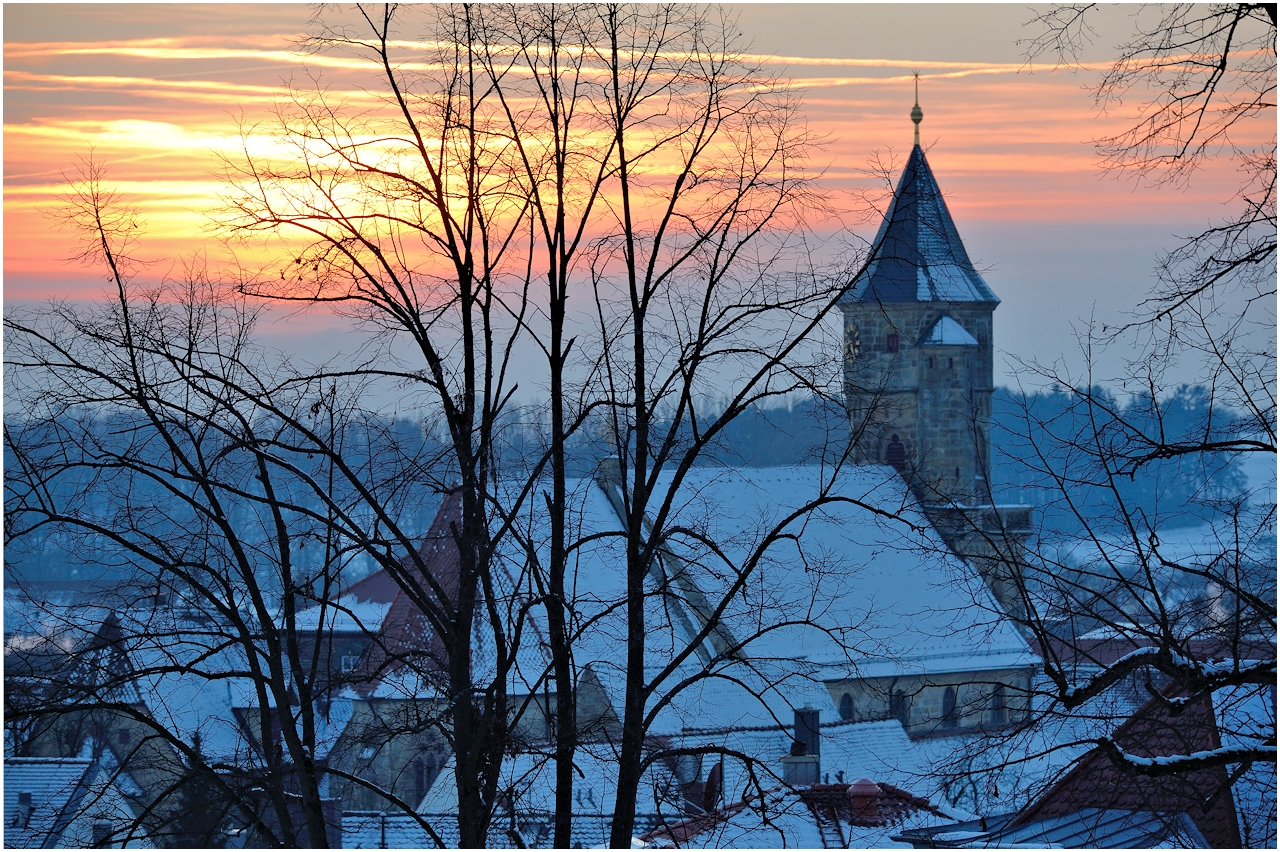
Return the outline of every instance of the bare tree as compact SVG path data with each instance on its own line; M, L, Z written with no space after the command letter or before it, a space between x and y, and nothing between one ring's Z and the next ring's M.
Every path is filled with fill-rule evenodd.
M102 611L49 603L38 618L53 635L26 654L19 689L7 691L6 721L31 728L22 748L78 747L81 730L64 743L51 742L87 720L114 747L130 744L120 767L153 778L139 823L161 838L191 771L213 785L231 818L277 844L326 846L326 824L317 763L316 673L303 663L308 634L296 624L297 603L311 586L331 582L351 544L337 544L312 523L340 510L343 488L333 489L333 502L307 501L331 472L306 444L325 419L350 417L334 387L277 370L249 343L256 312L211 282L204 268L194 264L180 281L151 288L136 284L130 248L138 235L138 218L113 197L100 167L89 161L67 200L66 221L84 237L83 260L105 267L116 301L83 310L59 303L6 317L8 386L21 414L6 420L6 548L42 534L62 535L67 550L89 549L114 559L114 583L99 592L99 602L119 614L95 623ZM255 718L245 723L261 734L251 756L206 755L170 717L183 709L166 705L166 690L185 678L196 685L225 682L244 690ZM309 543L327 550L316 562L300 551Z
M363 115L334 102L324 90L298 91L279 110L276 132L296 153L292 161L277 163L248 156L227 166L233 182L244 190L230 197L228 225L243 238L265 231L303 239L305 247L280 264L279 275L247 288L256 295L280 301L327 305L357 318L390 341L407 341L413 360L405 365L384 351L376 372L401 383L406 396L422 395L444 423L461 512L453 530L459 574L446 590L436 576L391 567L392 576L427 616L431 631L443 641L449 686L448 732L457 767L460 842L465 846L484 845L497 794L497 772L508 743L508 681L520 632L500 614L492 573L495 549L504 536L502 516L518 507L495 505L499 431L514 388L507 371L529 311L528 200L510 165L516 140L504 123L494 79L475 50L485 42L483 22L472 8L432 9L424 23L435 42L426 50L433 72L422 74L403 68L397 42L401 11L388 7L356 9L354 23L320 23L310 48L351 52L369 60L383 87L387 110ZM497 656L491 676L482 684L472 653L475 630L488 631ZM516 498L528 498L532 484Z
M120 263L137 227L89 177L78 223L111 273L119 304L88 315L61 306L9 321L28 412L56 431L62 411L138 410L147 439L161 442L169 455L151 462L114 449L111 463L180 493L201 534L177 536L178 519L137 538L159 501L139 501L133 481L118 481L98 503L68 507L52 484L67 471L96 471L93 418L70 440L44 441L39 430L12 431L6 446L23 473L11 479L12 535L29 537L56 525L107 536L174 593L209 601L235 661L229 670L169 660L197 678L253 683L257 717L241 728L265 759L245 783L271 800L274 816L232 798L276 843L323 843L323 777L360 785L409 814L419 804L335 761L324 764L327 701L345 684L320 660L335 647L322 628L334 618L360 619L342 598L353 559L386 571L422 617L420 648L381 642L365 662L383 672L403 665L423 691L439 691L442 707L412 707L402 725L433 730L451 744L460 844L485 845L496 813L516 808L498 781L505 757L521 743L513 725L554 688L555 845L571 844L575 755L590 719L575 719L585 676L574 653L604 618L625 612L617 647L627 649L612 842L630 845L641 776L654 764L713 752L756 763L731 749L656 744L649 735L661 714L711 678L763 692L787 676L749 661L751 642L797 619L762 624L745 591L780 547L792 547L807 512L850 499L837 493L843 429L811 496L732 553L684 510L680 491L697 465L733 454L721 441L732 420L766 399L829 389L839 373L825 323L850 276L817 271L807 247L806 213L822 206L805 159L812 145L788 89L741 55L730 22L695 7L452 6L424 10L426 41L405 39L405 10L356 8L351 21L318 22L310 47L366 57L385 96L385 109L358 113L322 88L293 90L272 127L291 157L230 161L225 225L234 239L288 236L290 254L222 289L195 274L188 290L141 291ZM613 457L601 469L625 540L625 586L601 613L572 595L571 564L584 549L570 488L568 443L600 411ZM360 363L303 371L269 360L251 344L255 300L340 310L364 323L374 341ZM372 428L360 391L372 382L393 383L443 424L442 444L394 456L390 471L348 442L352 426ZM546 444L518 462L502 450L513 398L512 357L525 341L543 350L548 391ZM400 512L420 489L447 491L454 507L439 542L457 563L443 575ZM244 770L203 759L171 724L147 723L196 770L227 778ZM547 625L546 669L520 670L530 617ZM520 520L531 515L549 519L546 553L521 537ZM217 563L192 569L170 552L181 540ZM674 601L694 614L680 634L657 613ZM68 444L77 455L61 468L49 458ZM415 816L435 843L443 840L426 817ZM815 585L806 604L822 608L822 591ZM671 647L652 645L665 629ZM136 639L155 643L145 624Z
M607 409L628 495L621 510L628 532L628 682L613 842L630 844L645 731L673 674L712 634L752 569L705 607L704 622L655 682L644 675L645 582L662 556L679 481L734 418L764 398L823 387L835 367L817 339L845 281L809 270L801 208L819 203L803 167L809 141L786 89L740 56L728 22L688 7L460 7L430 10L427 71L403 62L404 11L360 9L356 25L325 25L312 45L367 55L379 71L389 111L357 117L322 94L299 94L280 112L280 135L299 151L295 166L249 160L231 167L233 179L248 191L234 199L231 223L242 235L260 231L302 234L312 243L255 293L277 299L345 306L383 331L408 338L428 369L398 368L409 392L423 386L442 409L460 470L468 523L458 534L467 582L484 585L510 531L505 522L545 500L552 530L547 558L530 560L536 594L528 603L546 614L551 664L543 677L557 688L555 844L570 843L574 751L580 728L574 719L573 602L564 585L573 542L566 484L566 441L600 405ZM549 393L547 447L515 481L492 468L493 429L511 392L508 359L518 339L543 349ZM497 767L500 737L494 737L484 763L456 751L460 822L467 842L482 843L497 791L486 767ZM459 662L452 690L477 689ZM703 394L722 397L710 417ZM657 485L667 471L677 471L670 487ZM470 748L455 724L456 749ZM487 725L504 717L495 702Z
M1187 237L1160 261L1156 289L1130 320L1102 328L1105 341L1134 330L1148 330L1150 351L1161 364L1194 352L1222 382L1209 382L1265 434L1268 411L1265 387L1274 370L1273 348L1265 345L1274 328L1276 229L1274 100L1276 88L1276 5L1243 3L1139 8L1132 39L1117 47L1118 59L1093 87L1095 102L1101 112L1112 112L1136 100L1139 106L1128 130L1094 141L1104 169L1154 186L1186 184L1211 161L1226 158L1235 163L1242 178L1231 217ZM1026 43L1029 60L1048 53L1061 64L1074 64L1095 35L1088 23L1093 6L1056 6L1030 23L1041 32ZM1272 444L1240 445L1239 450L1275 452ZM1236 344L1232 351L1210 338Z
M1040 760L1053 751L1094 748L1129 776L1180 777L1211 768L1216 789L1199 792L1217 798L1261 772L1274 809L1276 621L1274 480L1226 490L1212 488L1222 470L1246 457L1275 458L1275 6L1266 3L1143 8L1135 12L1135 33L1094 89L1100 110L1139 103L1128 130L1096 142L1105 168L1155 185L1184 184L1213 158L1230 158L1244 177L1231 218L1185 238L1157 265L1155 289L1133 314L1085 332L1089 368L1079 376L1029 363L1023 366L1068 403L1048 419L1029 394L1021 429L1002 438L1056 495L1056 509L1082 531L1074 543L1044 536L1019 570L1026 631L1038 644L1045 666L1036 725L1016 734L1014 763ZM1209 722L1191 712L1183 718L1214 726L1213 743L1193 751L1125 740L1120 724L1148 698L1176 720L1186 710L1209 702ZM1190 538L1171 529L1169 513L1136 499L1130 483L1177 475L1201 482L1201 513L1211 519ZM1042 32L1028 44L1030 58L1046 53L1072 63L1092 38L1091 7L1056 7L1033 22ZM1180 372L1201 386L1207 399L1197 422L1187 424L1173 416L1182 401L1171 377ZM1133 352L1119 377L1095 375L1092 355L1105 346ZM1274 812L1259 817L1274 827Z

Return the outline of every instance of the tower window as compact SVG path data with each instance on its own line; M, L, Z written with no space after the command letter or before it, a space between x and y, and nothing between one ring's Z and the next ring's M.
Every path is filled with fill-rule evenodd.
M928 359L928 368L933 370L934 366L934 359L931 355Z
M953 369L954 367L954 359L950 357L948 359L948 369Z
M899 353L899 335L895 333L891 333L886 336L886 347L889 353Z
M421 755L414 760L414 778L413 791L415 807L424 797L427 791L427 770Z
M853 718L853 701L852 696L848 693L844 693L840 699L839 712L842 719L850 722Z

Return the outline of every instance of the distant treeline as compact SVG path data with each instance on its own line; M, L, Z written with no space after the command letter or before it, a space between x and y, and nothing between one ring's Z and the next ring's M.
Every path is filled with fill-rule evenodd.
M1238 436L1243 427L1237 413L1214 402L1207 388L1183 385L1167 398L1155 400L1148 396L1133 396L1122 402L1104 389L1094 388L1089 395L1058 390L1029 394L998 387L993 394L990 482L994 501L1036 505L1041 523L1048 532L1075 534L1087 524L1099 530L1122 525L1125 514L1140 515L1165 527L1198 524L1243 495L1248 485L1235 455L1196 452L1134 463L1159 443L1189 445ZM755 466L807 463L838 450L849 434L841 404L814 398L785 407L753 409L731 423L706 462Z
M1121 403L1096 388L1091 398L1109 404L1114 416L1098 419L1099 409L1087 410L1082 395L1055 391L1025 396L1003 388L996 389L993 402L991 485L996 501L1033 504L1048 531L1074 533L1086 522L1105 529L1121 522L1123 512L1138 513L1165 525L1195 524L1245 492L1246 480L1233 458L1204 453L1155 460L1133 468L1129 457L1142 449L1144 435L1189 442L1221 436L1238 427L1231 411L1212 407L1209 393L1201 387L1182 387L1165 400L1135 397ZM457 480L447 467L448 455L432 422L369 416L331 437L344 459L382 493L404 530L425 533L439 504L441 491ZM838 454L849 439L845 411L839 403L814 397L783 407L751 408L729 424L699 459L702 464L751 467L810 463ZM131 559L119 544L48 522L13 538L25 526L14 508L32 497L18 478L20 470L6 441L6 581L39 579L57 586L127 572ZM166 486L153 473L165 466L158 456L145 476L124 469L66 465L41 499L64 501L83 513L87 507L107 525L120 518L126 498L133 516L146 517L145 535L186 540L203 522L180 511L153 511L168 506ZM145 437L146 426L116 417L67 414L56 425L6 417L6 429L26 447L46 445L65 466L66 435L78 435L87 454L105 457L164 452L161 446ZM501 429L497 458L499 474L527 477L544 456L547 444L535 408L513 412ZM252 469L222 468L224 510L250 527L261 523L251 496L255 488ZM589 476L601 458L610 452L602 425L590 423L569 440L569 475ZM1100 425L1105 452L1100 455L1093 435ZM367 570L357 559L352 574ZM318 463L302 454L298 464ZM137 507L154 507L143 516Z
M1121 526L1127 515L1169 528L1200 523L1243 497L1249 485L1235 454L1193 451L1160 458L1166 448L1188 449L1239 436L1244 427L1237 413L1213 400L1207 388L1183 385L1163 400L1140 394L1121 401L1105 389L1095 387L1087 394L1056 390L1027 396L999 387L993 397L992 481L998 500L1038 505L1046 529L1067 533L1079 532L1086 523L1095 530Z

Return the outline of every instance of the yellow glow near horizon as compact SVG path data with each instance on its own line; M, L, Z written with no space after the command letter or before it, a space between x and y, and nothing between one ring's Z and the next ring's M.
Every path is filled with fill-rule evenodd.
M42 214L62 193L62 175L74 172L76 158L89 153L111 166L111 178L123 198L140 210L149 225L144 245L155 258L191 251L209 241L212 220L229 190L219 157L235 161L247 154L265 162L296 163L300 152L272 132L275 109L289 106L291 84L302 91L321 89L326 99L362 116L352 141L392 165L407 165L385 92L377 87L377 67L361 58L305 51L297 45L304 14L284 7L259 7L258 31L207 30L196 19L215 20L217 8L186 7L188 31L156 36L155 7L115 7L118 19L134 14L151 28L136 38L86 36L81 40L25 40L10 26L5 45L5 270L10 298L43 293L41 282L64 281L76 275L61 265L70 239ZM738 58L773 72L796 71L782 85L806 94L802 116L824 144L813 157L837 209L855 209L858 191L868 184L864 165L874 151L909 151L912 70L922 72L923 139L937 142L929 154L957 217L1004 221L1088 221L1102 213L1118 219L1212 217L1235 177L1230 162L1222 161L1203 173L1189 189L1155 200L1120 181L1098 181L1096 156L1087 142L1123 127L1122 117L1099 117L1074 73L995 57L900 58L920 55L914 48L880 58L763 52L760 43ZM440 68L425 55L449 45L401 38L391 43L396 68L417 74ZM266 265L275 249L238 247L239 254ZM676 164L659 157L645 166L652 176L670 175ZM532 134L525 140L535 148L548 142ZM498 54L514 52L510 45L492 48ZM1081 68L1108 67L1092 61Z

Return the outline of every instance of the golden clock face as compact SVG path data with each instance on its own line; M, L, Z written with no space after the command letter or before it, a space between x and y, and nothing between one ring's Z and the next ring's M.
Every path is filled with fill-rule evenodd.
M859 333L857 327L851 323L845 326L845 336L843 353L845 362L848 363L854 361L859 355L861 343Z

